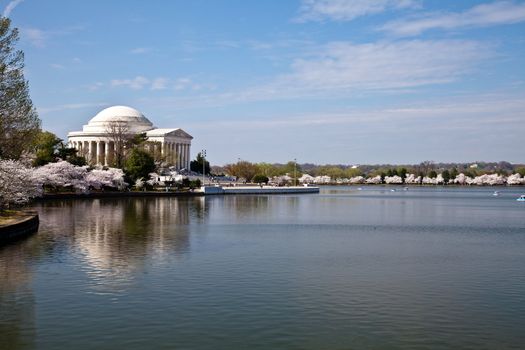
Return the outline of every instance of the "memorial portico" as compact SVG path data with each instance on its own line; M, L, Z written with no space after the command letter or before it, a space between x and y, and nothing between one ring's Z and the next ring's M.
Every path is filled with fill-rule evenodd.
M140 112L132 108L124 106L112 106L101 111L84 126L82 131L72 132L68 134L69 145L77 150L80 155L84 156L90 164L103 165L112 165L119 148L122 144L123 133L127 135L145 133L147 140L146 149L157 159L161 159L169 166L174 166L179 170L185 168L189 170L191 141L193 137L180 128L155 128L151 122Z

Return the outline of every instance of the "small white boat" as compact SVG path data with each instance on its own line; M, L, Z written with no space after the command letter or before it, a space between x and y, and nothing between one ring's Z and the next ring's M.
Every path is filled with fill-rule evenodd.
M396 190L394 189L389 190L392 192L396 192Z
M362 189L360 186L357 190L361 191Z
M521 195L520 197L516 199L518 201L525 202L525 195Z
M499 196L500 192L498 191L493 191L495 192L491 195L495 196Z
M404 187L404 191L408 191L410 189L408 187Z

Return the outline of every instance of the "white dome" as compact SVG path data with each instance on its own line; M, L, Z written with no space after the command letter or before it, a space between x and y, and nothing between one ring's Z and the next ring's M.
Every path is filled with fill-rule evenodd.
M125 124L129 131L134 133L143 132L154 128L153 124L140 112L133 108L125 106L112 106L101 111L90 120L87 125L84 125L83 130L85 132L107 132L109 125L113 122L119 122L119 124Z

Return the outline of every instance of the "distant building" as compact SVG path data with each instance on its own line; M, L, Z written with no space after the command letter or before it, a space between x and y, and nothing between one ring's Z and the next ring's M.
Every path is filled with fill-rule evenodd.
M82 131L76 131L68 133L68 143L87 159L90 164L111 165L115 156L115 129L126 132L126 134L136 134L145 133L147 137L149 150L157 159L161 159L170 166L174 166L178 169L185 168L189 169L191 141L193 137L180 128L157 128L138 110L125 106L112 106L101 111L96 115L84 126Z

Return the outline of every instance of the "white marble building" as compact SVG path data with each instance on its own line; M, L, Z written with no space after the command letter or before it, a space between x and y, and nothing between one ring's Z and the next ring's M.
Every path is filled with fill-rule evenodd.
M147 147L156 159L161 159L170 166L175 166L177 170L184 168L189 169L191 140L194 138L180 128L167 128L161 129L157 128L138 110L125 106L112 106L101 111L96 115L84 126L82 131L75 131L68 134L68 145L78 150L79 154L85 156L90 164L111 165L115 156L115 136L110 133L117 126L128 133L138 134L145 133L148 141Z

